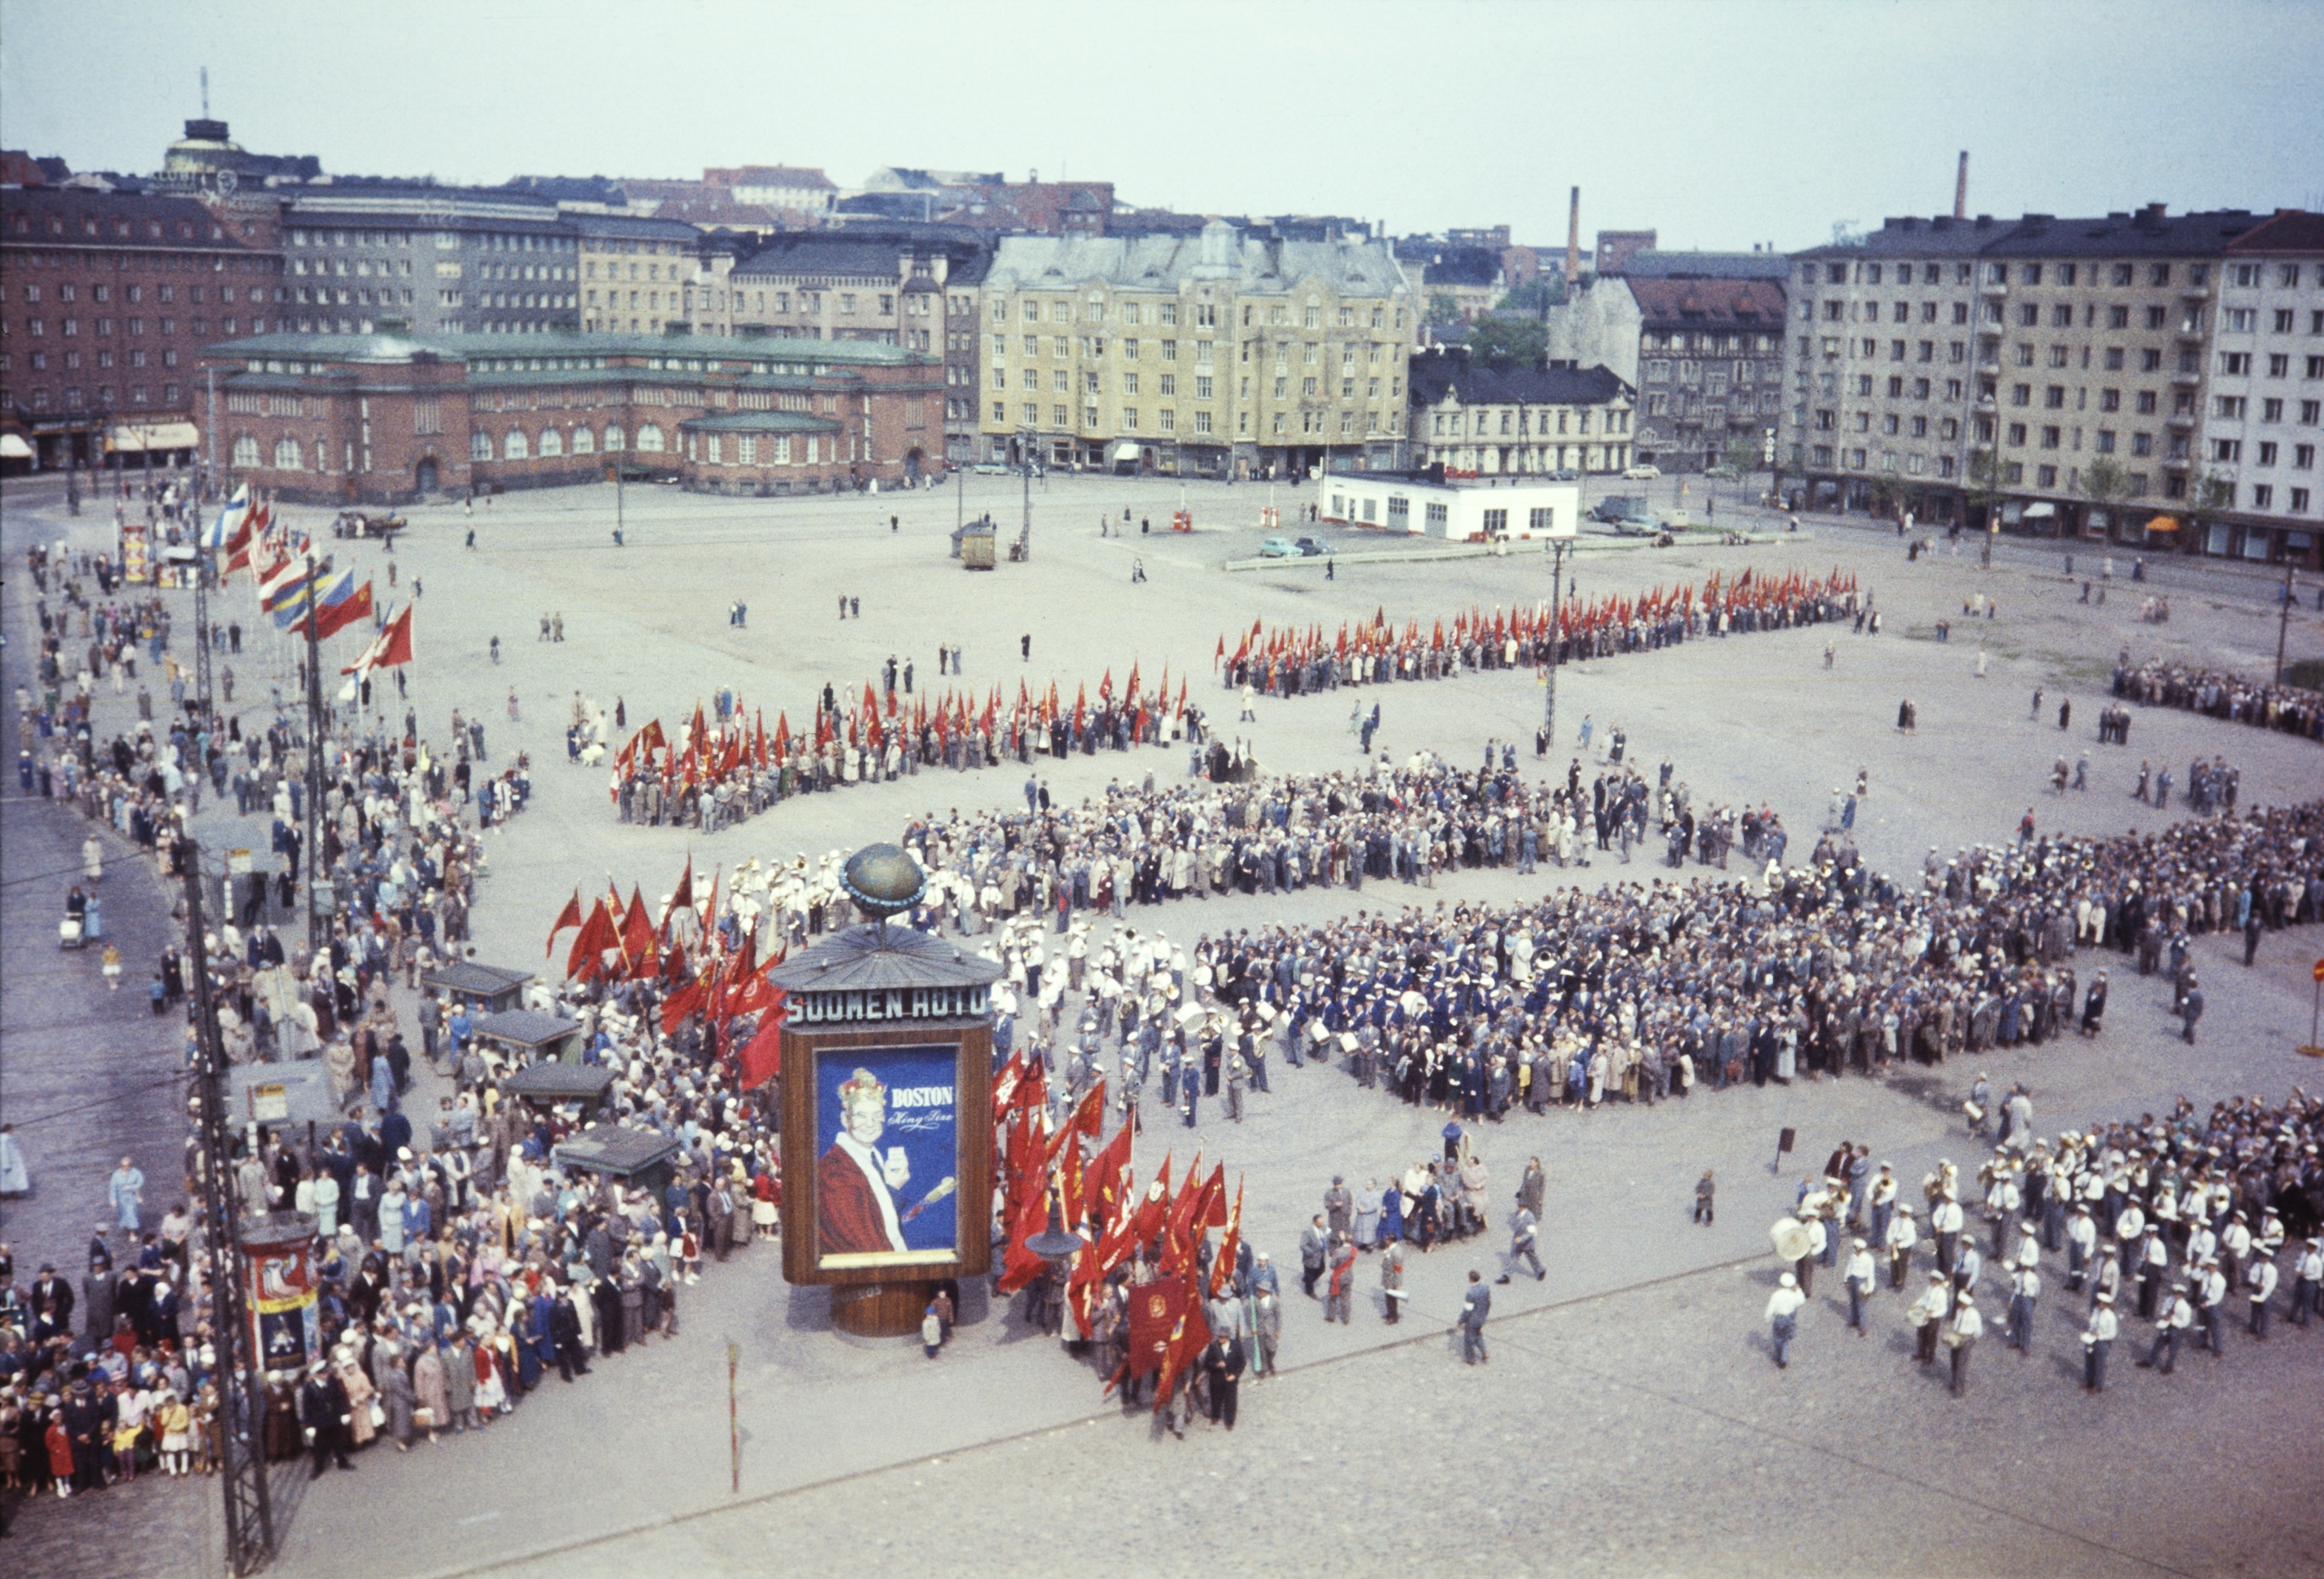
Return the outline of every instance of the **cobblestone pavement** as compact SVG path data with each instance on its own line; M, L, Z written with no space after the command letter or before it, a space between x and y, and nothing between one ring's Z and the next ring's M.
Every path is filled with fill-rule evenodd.
M1264 1557L1300 1570L1478 1555L1511 1572L1866 1568L1876 1572L2298 1572L2317 1548L2304 1474L2282 1449L2320 1402L2314 1337L2235 1346L2164 1382L2118 1360L2118 1390L2089 1401L2056 1371L2074 1355L2067 1299L2053 1288L2031 1365L1987 1343L1972 1397L1958 1407L1893 1353L1897 1314L1867 1344L1812 1320L1800 1364L1778 1375L1760 1345L1767 1224L1839 1137L1864 1138L1905 1177L1970 1153L1957 1113L1975 1070L2032 1081L2041 1129L2300 1081L2315 936L2272 937L2251 973L2206 947L2212 1005L2198 1050L2173 1041L2165 989L2117 967L2107 1035L1890 1077L1705 1094L1680 1105L1513 1120L1481 1137L1499 1202L1531 1154L1549 1168L1548 1282L1499 1290L1493 1372L1462 1372L1432 1332L1386 1352L1375 1314L1328 1329L1294 1296L1280 1380L1247 1388L1244 1428L1173 1445L1098 1403L1096 1379L973 1292L945 1358L832 1335L820 1295L782 1285L772 1245L756 1245L687 1292L680 1338L609 1361L581 1385L549 1384L508 1423L320 1482L285 1521L283 1573L420 1574L525 1559L583 1537L610 1544L533 1560L541 1570L628 1573L669 1562L733 1571L848 1552L1021 1567L1033 1533L1167 1572ZM427 508L395 555L403 585L424 578L411 703L438 738L453 706L486 718L492 753L533 752L536 803L493 841L475 921L480 959L522 965L576 882L665 891L678 870L870 842L932 808L1021 805L1021 771L930 777L798 800L715 836L618 826L599 773L565 766L561 727L574 689L672 723L726 682L770 713L908 655L928 684L936 642L963 642L973 684L1191 670L1201 699L1219 632L1269 623L1434 614L1545 594L1547 568L1528 558L1215 574L1260 535L1256 525L1186 539L1098 537L1097 512L1167 518L1176 488L1062 479L1036 495L1035 561L969 579L944 556L949 495L742 503L631 490L628 548L615 551L603 489L504 499L475 514L479 549L463 550L459 512ZM2136 712L2129 753L2087 740L2115 651L2168 651L2251 670L2272 658L2275 610L2250 596L2183 597L2171 626L2140 626L2134 599L2091 610L2039 570L1948 561L1914 566L1874 533L1773 548L1585 552L1585 596L1740 569L1857 568L1887 617L1883 637L1837 634L1840 663L1821 669L1822 631L1763 635L1572 667L1560 674L1561 771L1581 716L1629 729L1634 760L1672 758L1700 799L1767 799L1807 839L1831 785L1871 770L1858 838L1876 864L1914 869L1929 845L2006 838L2029 802L2047 826L2107 832L2159 819L2124 794L2139 754L2178 764L2198 750L2241 762L2247 805L2316 793L2314 745L2163 710ZM1207 1103L1196 1131L1150 1113L1137 1167L1204 1152L1249 1179L1249 1232L1281 1265L1333 1172L1358 1184L1434 1150L1440 1122L1322 1069L1281 1069L1239 1128ZM1198 930L1659 874L1644 858L1625 870L1452 875L1437 885L1183 903L1127 919L1189 943ZM1486 736L1529 741L1543 696L1525 674L1379 689L1390 745L1471 760ZM1342 697L1263 703L1250 734L1269 768L1308 771L1352 762ZM32 1510L14 1556L104 1564L80 1507ZM1117 776L1182 774L1184 758L1152 751L1044 764L1054 794L1076 797ZM1425 1312L1449 1312L1469 1264L1495 1267L1487 1241L1421 1257L1410 1282ZM740 1344L742 1510L694 1520L729 1503L725 1343ZM2097 790L2061 799L2035 793L2052 757L2090 749ZM1984 682L1960 599L1977 589L1999 600ZM106 1492L107 1520L196 1501L193 1488ZM1190 487L1198 521L1256 515L1260 493ZM1705 1166L1726 1184L1716 1229L1685 1223L1689 1188ZM1014 526L1018 494L976 478L969 503ZM263 701L270 678L254 649L236 696ZM563 646L530 640L540 613L565 614ZM1890 728L1900 694L1921 704L1916 737ZM1782 1126L1801 1135L1780 1177L1768 1168ZM901 1527L885 1509L900 1497L936 1515ZM1159 1528L1145 1514L1175 1495L1188 1517ZM2077 730L2053 727L2061 689L2076 697ZM834 618L841 591L864 597L862 622ZM746 629L721 617L736 596L752 605ZM2302 614L2294 655L2324 643Z

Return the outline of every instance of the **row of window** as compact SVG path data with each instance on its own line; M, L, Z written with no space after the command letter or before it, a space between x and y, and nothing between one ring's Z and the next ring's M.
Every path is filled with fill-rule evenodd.
M1298 413L1298 434L1313 437L1328 436L1333 429L1331 412L1305 411ZM1384 414L1378 411L1363 413L1363 435L1396 431L1399 414L1392 408ZM1038 429L1042 425L1042 406L1028 401L1019 406L1019 428ZM1212 411L1199 409L1193 413L1191 431L1200 436L1218 432ZM1339 411L1335 429L1340 438L1357 438L1357 411ZM1051 428L1063 429L1072 425L1072 408L1063 403L1048 407ZM1103 427L1100 407L1093 404L1081 408L1082 427L1095 431ZM1275 438L1290 438L1289 413L1273 412L1268 431ZM1120 431L1141 431L1142 417L1138 408L1122 409ZM1176 411L1167 407L1157 413L1158 432L1177 433ZM991 403L989 421L994 426L1006 425L1010 421L1008 403L997 401ZM1250 412L1236 412L1236 435L1248 438L1251 432Z
M1046 302L1031 298L1020 299L1019 316L1024 322L1106 324L1109 320L1109 303L1103 295L1094 295L1078 308L1071 299L1054 299ZM1175 300L1151 301L1126 300L1117 304L1118 321L1131 328L1146 323L1167 327L1179 324L1181 304ZM1391 310L1384 305L1340 304L1330 315L1336 328L1380 329L1391 327ZM1240 320L1243 327L1289 327L1293 322L1288 303L1268 303L1262 320L1259 303L1243 303ZM1199 302L1191 305L1193 328L1216 328L1219 322L1217 304ZM1326 309L1318 302L1309 302L1301 309L1300 327L1316 330L1325 327ZM991 301L990 320L996 328L1010 321L1005 299L996 297ZM1399 331L1406 327L1406 309L1397 307L1392 313L1392 327Z
M24 409L37 413L60 409L69 411L116 409L121 403L117 387L110 384L97 385L93 409L87 391L75 385L61 391L61 407L57 404L57 392L45 386L34 387L24 396L11 389L0 388L0 409ZM180 385L173 383L161 385L158 402L152 386L143 384L129 385L127 404L132 407L160 406L173 407L180 403L184 395Z
M1958 259L1948 265L1935 262L1850 263L1840 261L1805 262L1799 266L1802 283L1817 284L1820 269L1822 283L1836 284L1854 283L1876 286L1890 281L1902 285L1918 282L1929 285L1943 284L1949 272L1953 284L1969 285L1978 278L1974 263ZM2132 263L2090 263L2035 262L2015 265L2017 283L2035 287L2049 282L2057 286L2130 287L2139 282L2137 266ZM2172 285L2175 267L2168 262L2148 263L2144 282L2148 287L2162 288ZM2012 282L2012 263L1987 260L1982 275L1985 284L2006 286ZM2187 284L2200 288L2209 282L2209 264L2197 262L2189 265Z

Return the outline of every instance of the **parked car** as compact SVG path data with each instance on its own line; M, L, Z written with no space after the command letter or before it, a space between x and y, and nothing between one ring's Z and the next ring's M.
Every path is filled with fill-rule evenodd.
M1321 557L1329 554L1330 550L1326 544L1313 536L1301 536L1296 541L1296 547L1302 557Z
M1650 464L1638 464L1627 468L1623 474L1625 480L1647 480L1658 478L1663 475L1657 466Z
M1292 558L1302 557L1302 551L1291 540L1279 536L1270 536L1263 540L1258 549L1259 556L1264 558Z

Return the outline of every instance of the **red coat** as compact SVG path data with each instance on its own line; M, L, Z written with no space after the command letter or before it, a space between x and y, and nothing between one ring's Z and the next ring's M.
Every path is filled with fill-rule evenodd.
M854 1159L835 1143L818 1160L816 1194L819 1254L890 1252L902 1248L890 1241L880 1199L871 1182Z

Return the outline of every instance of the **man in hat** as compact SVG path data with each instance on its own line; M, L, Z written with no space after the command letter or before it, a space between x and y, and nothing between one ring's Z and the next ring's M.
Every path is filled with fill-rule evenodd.
M323 1360L314 1361L298 1398L299 1417L312 1451L311 1479L319 1479L335 1460L338 1468L348 1471L355 1467L347 1457L352 1407L343 1382Z
M2227 1293L2227 1282L2215 1257L2206 1256L2200 1261L2198 1274L2200 1313L2204 1330L2204 1343L2216 1358L2224 1359L2223 1333L2224 1302Z
M1947 1311L1949 1297L1946 1274L1940 1270L1929 1273L1928 1287L1910 1308L1908 1314L1915 1328L1915 1361L1925 1367L1935 1362L1941 1327Z
M1785 1272L1780 1275L1778 1287L1771 1295L1765 1313L1770 1325L1773 1358L1779 1369L1787 1368L1789 1345L1796 1335L1798 1311L1808 1300L1800 1288L1794 1273Z
M2029 1358L2032 1325L2040 1291L2039 1271L2032 1264L2021 1264L2013 1268L2011 1273L2011 1297L2008 1312L2006 1344L2019 1350L2024 1357Z
M2245 1281L2247 1288L2250 1309L2247 1330L2262 1343L2267 1339L2270 1316L2269 1303L2278 1285L2280 1275L2275 1261L2270 1257L2255 1254L2246 1272Z
M1950 1390L1955 1397L1965 1396L1970 1352L1983 1330L1983 1324L1972 1294L1965 1290L1959 1295L1953 1316L1946 1334L1946 1340L1950 1350Z
M2174 1369L2182 1334L2192 1324L2193 1309L2189 1298L2189 1286L2181 1282L2173 1291L2169 1307L2156 1322L2156 1338L2148 1356L2137 1362L2141 1368L2159 1368L2163 1374L2169 1375Z
M2317 1305L2319 1283L2324 1283L2324 1237L2310 1236L2296 1264L2291 1317L2293 1324L2303 1328L2308 1326Z
M2085 1359L2085 1389L2092 1392L2105 1391L2106 1371L2113 1343L2118 1333L2118 1321L2114 1309L2114 1294L2100 1293L2083 1337Z

